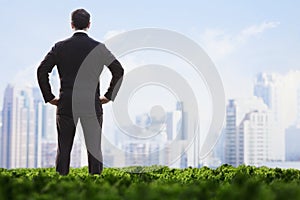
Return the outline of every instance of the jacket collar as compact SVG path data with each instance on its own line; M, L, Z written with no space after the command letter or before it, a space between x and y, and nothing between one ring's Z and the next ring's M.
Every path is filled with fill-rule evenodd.
M84 30L75 30L73 35L88 35L88 32Z
M77 33L83 33L87 34L89 33L85 30L76 30L75 29L74 34Z

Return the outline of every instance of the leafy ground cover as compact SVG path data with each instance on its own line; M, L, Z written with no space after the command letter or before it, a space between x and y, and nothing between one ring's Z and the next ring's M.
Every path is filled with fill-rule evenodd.
M198 168L174 169L159 166L145 167L133 167L120 169L116 168L106 168L101 175L88 175L87 168L71 169L69 176L60 176L56 173L54 168L26 169L16 169L10 170L4 169L0 169L0 199L61 199L65 200L70 199L126 199L131 200L140 199L144 200L153 199L256 199L264 199L268 200L277 199L300 199L300 171L293 169L272 169L265 167L258 168L250 166L241 166L236 168L228 165L224 165L216 169L211 169L206 167Z

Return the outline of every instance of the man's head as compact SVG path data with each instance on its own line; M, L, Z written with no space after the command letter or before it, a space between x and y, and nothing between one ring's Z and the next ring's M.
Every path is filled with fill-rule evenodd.
M76 30L82 30L86 29L90 27L90 15L86 10L82 9L78 9L74 11L73 11L71 15L71 21L72 19L71 26Z

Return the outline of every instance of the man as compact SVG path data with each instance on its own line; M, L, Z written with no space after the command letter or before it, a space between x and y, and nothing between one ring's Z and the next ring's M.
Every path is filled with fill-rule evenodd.
M46 56L39 66L37 72L38 82L45 102L57 106L57 115L56 120L58 136L58 146L56 160L56 171L63 176L69 174L70 160L70 155L73 143L77 123L80 118L85 138L85 142L87 147L89 171L90 174L101 174L103 168L101 146L102 108L102 105L114 100L119 89L122 79L124 71L120 63L102 43L94 40L87 35L87 31L90 27L90 15L85 9L77 9L71 13L71 26L75 31L72 37L60 42L56 43L49 53ZM99 77L104 64L106 65L113 75L108 89L104 96L100 98L99 83ZM60 79L60 91L59 98L56 98L51 91L51 87L49 83L49 75L54 67L57 66Z

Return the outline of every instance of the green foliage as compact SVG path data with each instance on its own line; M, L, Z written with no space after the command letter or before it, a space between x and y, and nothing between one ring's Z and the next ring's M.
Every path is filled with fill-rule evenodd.
M0 199L38 199L42 200L51 199L61 199L65 200L70 199L126 199L130 200L139 199L147 200L154 199L248 199L265 199L269 200L276 199L300 199L300 171L293 169L271 169L266 167L240 166L236 168L228 165L224 165L216 169L211 169L206 167L198 168L174 169L162 166L115 168L106 168L101 175L89 175L86 167L77 169L71 169L70 174L66 176L61 176L56 173L54 168L26 169L11 169L13 170L0 169Z

